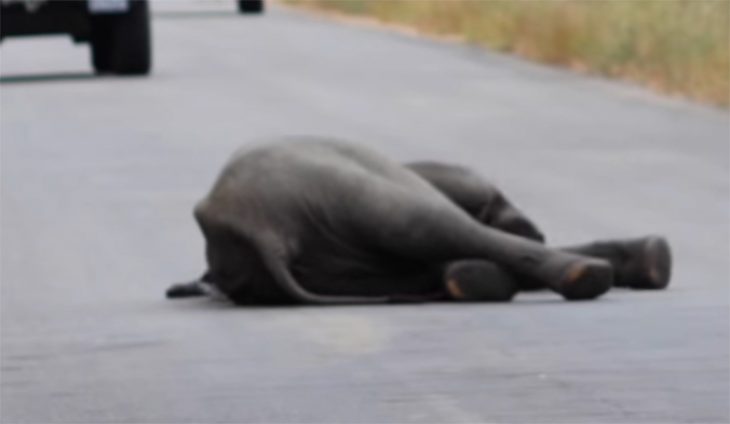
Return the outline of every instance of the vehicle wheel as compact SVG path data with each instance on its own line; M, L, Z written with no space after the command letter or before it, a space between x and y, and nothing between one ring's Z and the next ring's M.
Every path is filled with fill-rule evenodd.
M151 67L151 41L148 6L147 1L133 0L127 13L121 14L98 15L92 17L92 30L91 43L92 63L97 73L139 74L147 74Z
M112 72L112 66L111 61L109 36L108 31L103 31L106 29L99 26L93 29L91 40L91 51L92 65L97 73L105 73Z
M264 9L264 0L238 0L238 6L239 12L244 14L257 13L262 13Z

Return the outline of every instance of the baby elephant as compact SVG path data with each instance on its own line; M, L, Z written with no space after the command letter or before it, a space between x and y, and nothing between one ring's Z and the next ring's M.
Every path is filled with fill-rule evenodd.
M296 303L327 304L443 300L476 301L510 301L519 290L548 288L571 300L595 299L615 285L643 289L662 289L669 283L671 263L670 249L665 239L657 236L594 243L557 249L545 247L543 234L499 190L466 168L431 162L402 165L361 146L328 140L298 139L238 151L226 165L207 197L196 206L194 214L205 238L208 269L200 279L172 286L166 293L171 298L194 296L216 291L237 304L277 304Z

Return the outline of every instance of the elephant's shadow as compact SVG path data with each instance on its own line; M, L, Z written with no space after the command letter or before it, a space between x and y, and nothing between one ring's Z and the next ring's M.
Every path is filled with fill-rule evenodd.
M512 307L526 307L538 305L548 306L553 305L564 307L566 303L560 296L555 293L546 290L544 291L532 291L518 294L511 302L477 302L435 301L407 302L381 303L371 304L342 304L325 306L313 304L259 304L237 305L225 299L206 296L187 299L170 303L174 308L192 311L218 311L227 310L231 311L242 310L254 311L259 310L289 310L297 308L368 308L421 307L445 306L499 308ZM611 302L615 300L608 296L598 300L602 302ZM591 302L569 302L577 305Z

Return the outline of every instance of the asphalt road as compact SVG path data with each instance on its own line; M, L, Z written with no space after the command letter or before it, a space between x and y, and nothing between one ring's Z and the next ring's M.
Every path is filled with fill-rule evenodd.
M2 78L2 415L2 423L429 422L619 423L727 422L729 395L728 252L729 173L727 112L658 96L630 85L587 78L463 46L326 20L276 7L260 18L236 16L232 2L155 5L155 72L150 78L96 78L90 73L87 48L62 38L5 41L0 49ZM167 302L162 296L167 284L197 276L203 269L203 243L191 215L192 205L206 192L227 156L241 144L291 134L335 136L367 144L401 160L440 159L473 166L500 183L520 207L530 212L555 244L652 233L665 234L673 244L676 263L671 289L663 292L613 291L596 302L566 303L551 293L521 294L512 304L437 304L366 307L233 308L207 299Z

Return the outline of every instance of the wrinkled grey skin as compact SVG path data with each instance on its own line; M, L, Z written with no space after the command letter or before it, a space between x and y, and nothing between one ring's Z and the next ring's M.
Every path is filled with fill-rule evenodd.
M460 259L479 258L491 261L562 293L567 285L575 282L601 285L589 297L597 297L610 287L611 268L608 262L544 247L542 234L496 188L465 168L435 163L398 164L362 146L326 140L298 139L238 151L224 168L209 194L195 207L195 217L205 237L208 270L200 280L176 287L196 295L201 282L213 286L236 303L341 303L384 302L402 299L436 299L446 297L441 279L444 266Z

